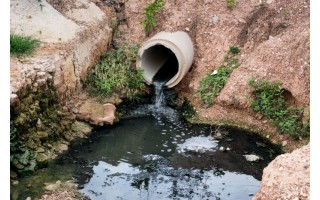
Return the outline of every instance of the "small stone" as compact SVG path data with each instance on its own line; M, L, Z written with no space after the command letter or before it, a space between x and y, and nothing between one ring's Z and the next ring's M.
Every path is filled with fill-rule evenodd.
M46 150L40 147L35 151L38 153L44 153L45 151Z
M14 181L13 180L12 185L18 185L19 183L19 181Z
M52 75L48 74L47 77L48 80L52 80L53 79Z
M46 68L46 72L47 70L50 74L51 73L55 71L55 67L50 65L51 66L47 66Z
M27 197L26 200L31 200L31 197Z
M71 111L76 114L79 113L79 110L75 108L72 108Z
M227 146L226 150L229 151L232 149L228 147Z
M45 190L51 191L55 191L56 190L60 187L61 183L62 182L58 181L57 182L53 184L47 184L49 185L45 186Z
M17 178L18 176L16 172L12 170L10 170L10 178Z
M10 97L10 104L16 107L20 105L20 102L19 98L17 94L11 94Z
M243 155L246 159L247 161L252 162L256 162L260 160L261 158L259 156L252 154L250 155Z
M225 151L225 147L222 146L218 149L221 151Z
M38 163L39 164L37 165L44 166L42 167L47 166L48 162L49 159L47 155L43 153L39 153L36 158L36 159Z
M38 118L36 126L39 128L42 126L42 122L40 118Z
M18 90L18 88L11 85L10 88L10 92L12 93L16 93Z
M46 79L38 79L37 81L38 85L44 85L46 83Z
M212 23L215 24L219 21L219 17L215 15L215 16L212 17Z
M188 27L184 29L188 32L190 31L190 28L189 29Z
M286 146L288 142L287 141L283 141L282 144L282 146Z
M67 150L68 148L69 147L65 144L60 144L57 148L57 152L61 153L62 152Z
M38 80L39 79L43 79L45 77L46 73L44 72L38 72L37 75Z
M284 168L281 166L279 169L279 171L282 171Z

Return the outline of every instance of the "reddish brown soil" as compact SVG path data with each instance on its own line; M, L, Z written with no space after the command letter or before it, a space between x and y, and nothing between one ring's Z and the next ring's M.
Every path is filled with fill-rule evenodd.
M283 83L281 87L285 89L287 98L292 105L305 107L306 113L309 107L310 87L309 36L310 30L309 26L310 2L303 0L288 0L284 1L276 0L263 1L253 0L249 1L239 0L233 10L229 9L224 1L200 0L195 1L167 0L164 8L159 14L157 18L158 25L149 37L160 31L188 31L194 43L195 53L194 62L191 70L176 88L182 100L185 96L194 106L199 117L197 121L213 123L226 123L236 125L269 135L271 140L278 143L287 140L288 144L284 149L291 151L301 145L303 141L293 141L286 136L277 134L275 128L265 120L262 116L251 111L246 96L250 94L250 88L246 83L251 77L273 81L279 80ZM220 65L228 49L232 45L239 47L241 51L238 57L241 64L232 74L220 94L215 100L214 106L208 108L199 101L195 94L201 79ZM125 39L135 43L141 43L147 39L140 21L144 18L144 9L151 1L127 0L125 4L126 29L122 32Z

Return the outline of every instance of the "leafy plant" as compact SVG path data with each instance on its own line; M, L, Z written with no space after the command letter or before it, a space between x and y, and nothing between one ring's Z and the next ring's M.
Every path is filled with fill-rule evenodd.
M229 48L229 52L233 54L238 54L240 52L239 48L234 46L230 46Z
M40 43L40 41L29 36L18 35L14 34L10 34L10 54L15 56L20 57L18 56L28 55L32 54L39 45Z
M285 99L283 95L284 89L280 88L281 82L277 81L272 83L266 80L257 81L254 79L249 79L248 83L253 89L253 96L254 98L249 101L251 107L255 112L259 112L263 114L267 119L272 121L276 126L278 130L282 133L286 133L292 137L296 139L300 136L308 136L310 131L309 130L310 126L308 122L304 124L302 122L302 117L303 109L299 107L293 107L288 104Z
M234 8L236 4L236 0L225 0L228 8L230 8L230 9Z
M238 60L235 56L241 51L236 47L231 46L227 54L224 59L225 64L223 64L211 73L206 75L200 82L200 85L196 93L200 100L205 103L208 107L212 106L213 102L213 98L218 96L220 92L223 88L225 84L233 70L239 66Z
M143 25L146 35L149 35L152 30L156 27L157 23L156 19L155 19L158 12L162 9L165 4L165 1L163 0L155 0L155 1L151 3L144 9L145 11L145 19L139 22Z
M117 96L123 98L133 98L133 96L137 94L145 87L142 69L134 70L132 66L136 59L137 51L139 47L138 45L129 45L126 41L124 44L117 46L117 48L108 52L103 58L100 64L95 65L94 70L88 75L88 79L84 82L91 94L95 96L101 96L106 97Z

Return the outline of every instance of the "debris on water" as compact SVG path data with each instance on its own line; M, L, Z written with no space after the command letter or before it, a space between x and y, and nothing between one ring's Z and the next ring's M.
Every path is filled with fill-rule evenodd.
M256 142L257 147L266 147L266 144L265 144L261 142Z
M243 155L246 159L247 161L252 162L259 162L257 161L262 160L262 158L256 155L252 154L248 155Z
M184 153L186 152L190 152L203 153L207 151L214 151L214 148L216 148L218 144L218 141L214 140L212 137L198 136L196 137L194 137L187 139L186 140L184 143L176 145L178 146L177 148L178 152Z
M150 154L148 155L144 155L143 157L145 161L151 161L154 160L152 161L157 160L162 158L162 157L158 155Z
M225 147L222 146L218 149L221 151L225 151L226 150Z

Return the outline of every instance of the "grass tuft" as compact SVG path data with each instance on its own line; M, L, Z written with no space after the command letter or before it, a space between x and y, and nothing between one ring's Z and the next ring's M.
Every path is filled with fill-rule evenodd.
M18 35L14 34L10 34L10 54L14 56L21 57L19 56L31 55L40 44L40 41L29 36Z
M148 36L152 30L156 27L157 23L156 18L157 13L164 7L165 3L165 1L163 0L155 0L155 1L151 3L144 9L145 11L145 19L139 22L143 25L146 35Z
M237 1L236 3L236 0L225 0L228 8L231 9L233 9L236 5Z
M232 72L232 71L240 65L236 56L240 51L237 47L231 46L229 49L227 54L224 59L224 63L211 73L207 74L200 82L200 85L196 93L200 100L204 103L209 107L213 105L213 99L218 96L220 92L223 88Z
M95 96L108 97L113 97L126 98L131 99L138 95L140 91L144 89L145 85L143 76L143 72L141 69L135 70L134 66L136 59L137 52L139 47L138 45L131 45L126 42L125 43L116 47L116 49L110 51L103 55L100 63L96 65L91 73L90 72L86 81L85 80L85 85L88 89L91 95Z

